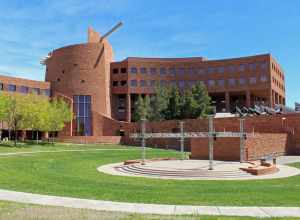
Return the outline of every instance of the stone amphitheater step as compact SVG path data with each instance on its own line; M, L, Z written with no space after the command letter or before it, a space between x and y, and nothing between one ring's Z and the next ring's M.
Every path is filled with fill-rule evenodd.
M199 170L191 172L192 171L182 172L170 172L163 170L156 170L152 172L148 170L139 169L135 167L131 166L121 166L115 169L117 169L117 170L125 173L132 174L148 176L159 176L164 177L162 176L169 177L179 177L185 178L189 177L210 178L233 178L244 177L248 177L252 176L252 175L242 171L228 171L224 173L225 172L219 171L213 171Z

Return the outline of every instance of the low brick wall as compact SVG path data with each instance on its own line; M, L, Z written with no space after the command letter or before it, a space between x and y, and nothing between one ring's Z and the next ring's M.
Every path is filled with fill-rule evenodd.
M217 160L238 161L240 158L240 139L235 137L232 137L228 138L217 138L217 139L214 143L214 159ZM194 159L208 159L209 155L208 138L192 138L191 140L190 138L191 154L191 158Z
M119 136L73 136L71 137L67 136L65 137L59 137L58 140L60 142L70 143L85 144L92 144L96 143L107 144L120 144L121 140L121 137Z
M246 158L249 160L255 160L267 155L274 154L280 155L282 154L286 154L288 151L288 134L284 133L255 133L255 137L250 137L246 140L245 144L246 152Z
M245 160L256 160L260 158L271 154L275 154L279 155L287 153L288 145L288 134L284 133L255 133L253 137L248 137L245 141L245 150L244 154ZM234 137L228 138L218 138L214 143L214 159L219 160L229 160L236 161L240 160L240 138ZM191 158L196 159L208 159L209 152L208 151L208 138L190 138L191 154Z

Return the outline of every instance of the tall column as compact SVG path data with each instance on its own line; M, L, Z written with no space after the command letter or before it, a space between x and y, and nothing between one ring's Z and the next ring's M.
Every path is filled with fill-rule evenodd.
M127 99L126 106L126 120L127 122L131 122L131 94L129 93L127 93L127 96L126 101Z
M246 92L246 106L248 109L251 105L251 99L250 92L248 89Z
M229 112L230 112L230 96L229 92L225 92L225 99L226 111Z

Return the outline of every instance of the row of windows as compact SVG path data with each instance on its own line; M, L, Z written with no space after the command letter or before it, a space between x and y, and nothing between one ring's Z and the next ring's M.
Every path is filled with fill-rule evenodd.
M280 79L284 80L284 75L277 66L276 64L272 63L272 70L277 73L277 74L280 78Z
M141 67L139 68L135 67L131 67L130 69L130 73L135 74L139 73L142 74L158 74L162 75L169 74L173 75L190 74L204 74L219 73L230 72L228 73L242 72L246 71L247 68L252 71L256 70L259 66L262 70L267 68L267 63L265 62L261 62L259 63L242 64L238 65L223 66L215 67L197 67L183 68L185 67L178 68L172 67L168 68L162 67L158 68L150 67L152 68Z
M31 89L31 91L32 93L37 94L41 94L46 96L50 96L50 90L48 89L32 88L25 86L18 86L19 92L24 93L29 93ZM7 91L14 92L18 91L17 90L17 86L13 84L8 84L7 87ZM4 90L4 84L2 83L0 83L0 90Z
M154 80L148 80L150 81L144 80L131 80L130 82L130 86L133 87L137 87L139 83L140 88L141 87L146 87L150 86L152 87L158 84L158 82L161 86L172 85L177 85L180 87L190 86L191 87L197 83L197 82L201 82L205 83L208 87L212 87L217 86L224 87L227 80L221 79L218 80L210 80L203 82L204 81L180 80L174 80L170 81L162 80L158 81ZM232 78L228 79L226 83L230 86L242 85L241 86L248 84L252 85L257 83L260 82L267 82L268 80L267 75L263 75L258 79L254 76L247 79L242 77L238 79Z
M284 91L285 91L285 89L284 85L279 82L275 77L272 77L272 81L276 86L277 84L277 88L278 87Z

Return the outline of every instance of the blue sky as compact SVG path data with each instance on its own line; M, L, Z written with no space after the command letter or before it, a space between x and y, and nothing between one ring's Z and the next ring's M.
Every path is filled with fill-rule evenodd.
M39 60L50 51L61 46L83 42L87 40L87 27L92 26L98 31L102 33L106 31L120 20L124 22L124 26L112 35L109 39L113 46L116 61L129 56L168 57L203 56L209 59L216 59L252 55L262 53L271 53L279 61L286 73L286 84L288 105L293 106L295 101L300 101L300 92L299 88L300 80L299 68L300 64L299 56L300 48L300 0L294 0L285 1L279 0L192 0L188 1L176 0L153 0L149 1L137 0L47 0L0 0L0 74L4 74L21 77L40 80L44 80L44 67L39 64Z

